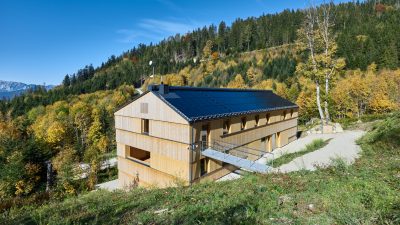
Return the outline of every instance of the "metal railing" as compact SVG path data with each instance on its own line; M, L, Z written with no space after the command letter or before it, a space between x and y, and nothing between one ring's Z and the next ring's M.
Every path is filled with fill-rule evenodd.
M232 143L224 142L219 140L215 140L210 143L203 141L200 143L201 149L202 152L208 148L212 148L214 150L227 154L239 157L245 159L249 158L251 156L255 156L256 158L260 158L264 156L265 155L272 155L271 166L273 166L274 157L273 153L245 146L240 146Z

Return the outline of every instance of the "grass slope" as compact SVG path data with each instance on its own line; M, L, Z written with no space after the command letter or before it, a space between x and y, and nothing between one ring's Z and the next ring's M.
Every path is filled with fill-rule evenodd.
M289 153L283 155L273 161L273 167L277 168L278 167L282 165L290 162L296 158L306 154L317 150L320 149L328 144L331 139L325 140L321 139L318 139L314 140L305 146L305 148L297 152Z
M99 191L76 197L72 197L62 202L56 202L40 206L27 206L23 208L13 209L0 215L0 219L5 223L54 224L115 224L119 223L130 224L241 224L400 224L400 114L396 114L380 123L358 142L362 145L362 155L352 166L346 166L342 160L335 160L335 166L311 172L302 171L286 174L250 175L238 180L223 182L198 184L191 187L183 187L151 190L137 189L127 192L113 192Z

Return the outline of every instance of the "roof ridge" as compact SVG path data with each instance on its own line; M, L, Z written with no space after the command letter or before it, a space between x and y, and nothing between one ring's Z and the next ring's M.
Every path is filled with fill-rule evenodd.
M166 99L165 99L163 95L159 94L157 91L153 92L155 91L151 92L162 101L166 104L173 110L181 116L190 123L193 120L187 116L180 110L172 104Z
M272 92L272 90L254 89L250 89L232 88L221 88L203 87L184 86L169 86L169 89L172 90L185 90L204 91L223 91L242 92Z

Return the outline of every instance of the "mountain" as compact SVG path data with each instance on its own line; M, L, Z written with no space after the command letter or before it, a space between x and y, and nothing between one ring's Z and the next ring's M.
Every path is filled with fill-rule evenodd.
M29 84L21 83L22 82L4 81L0 80L0 99L5 99L3 98L10 99L25 92L29 90L34 89L42 85ZM55 86L53 85L46 85L44 89L49 90L53 88Z

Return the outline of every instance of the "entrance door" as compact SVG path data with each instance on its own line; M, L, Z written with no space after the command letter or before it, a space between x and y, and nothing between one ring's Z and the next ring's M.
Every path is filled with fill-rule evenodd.
M202 176L208 173L208 161L210 161L206 158L204 158L200 160L200 175Z
M201 134L200 132L201 138L200 136L201 142L202 150L206 149L209 145L209 125L207 124L208 125L203 125L202 127Z

